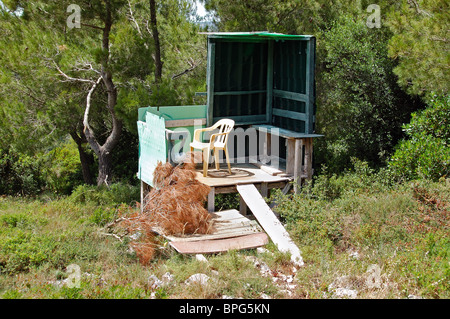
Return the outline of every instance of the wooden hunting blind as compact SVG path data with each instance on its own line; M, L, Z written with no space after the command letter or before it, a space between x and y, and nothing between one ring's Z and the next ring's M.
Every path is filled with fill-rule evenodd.
M207 88L207 126L222 118L229 118L234 120L237 124L268 125L291 131L293 135L313 134L314 130L315 97L314 86L315 50L315 37L307 35L290 35L262 32L253 33L243 32L232 33L213 33L208 35Z
M158 162L173 161L175 156L188 151L195 129L209 127L223 118L235 120L234 138L238 141L234 146L245 144L245 159L251 150L257 149L257 159L239 162L240 156L231 157L231 171L218 169L205 176L198 169L196 179L211 188L207 201L208 212L215 212L215 194L239 192L240 196L240 211L228 211L215 213L217 230L212 234L168 237L173 247L182 253L206 253L262 246L267 242L266 232L281 251L291 252L291 259L298 264L303 264L300 252L263 198L268 196L271 188L282 188L285 194L293 183L296 193L303 180L311 180L312 173L313 138L321 136L314 133L315 111L315 37L308 35L289 35L265 32L207 33L207 105L152 107L140 108L138 118L139 148L139 164L138 177L141 181L141 207L145 206L145 197L153 183L153 173ZM258 229L245 218L248 206L265 233ZM208 136L203 136L204 141L208 141Z
M189 151L189 144L192 140L181 141L192 137L195 128L209 127L221 119L225 118L234 119L237 128L255 128L258 132L258 153L270 155L271 143L274 137L286 141L279 144L281 151L277 152L281 160L282 172L296 179L310 179L312 174L312 139L321 135L314 134L315 110L315 37L308 35L292 35L264 32L216 32L207 34L207 105L146 107L139 109L138 129L139 135L139 166L138 177L151 187L153 171L158 161L171 161L171 150ZM263 150L259 140L265 139ZM184 135L179 132L184 129L188 134Z

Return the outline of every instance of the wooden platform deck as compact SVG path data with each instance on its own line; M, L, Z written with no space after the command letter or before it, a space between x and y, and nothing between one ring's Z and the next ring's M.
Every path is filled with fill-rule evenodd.
M242 164L231 164L231 175L228 171L226 165L222 164L221 165L219 170L209 168L207 177L204 177L202 173L202 169L197 169L197 180L211 187L211 190L208 196L207 206L209 212L214 212L215 208L215 195L225 193L237 193L237 185L253 184L260 192L263 197L268 197L270 189L277 188L284 188L287 184L293 180L292 175L286 174L284 170L259 164L253 164L246 163ZM241 198L240 213L246 215L246 204Z
M212 169L208 169L208 176L204 177L201 169L197 169L197 179L201 182L211 187L223 187L244 184L276 183L291 181L293 176L285 174L284 170L273 168L273 167L261 165L244 163L245 164L232 164L231 169L231 173L230 175L225 165L221 164L220 170Z
M256 221L249 219L242 215L236 210L228 210L219 212L212 213L214 231L209 234L201 234L179 235L178 236L161 234L170 241L170 245L180 253L185 254L192 254L215 253L226 251L233 249L246 249L259 247L268 243L268 237Z

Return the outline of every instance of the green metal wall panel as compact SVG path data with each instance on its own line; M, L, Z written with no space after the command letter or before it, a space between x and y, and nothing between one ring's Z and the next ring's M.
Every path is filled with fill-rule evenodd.
M153 173L158 161L165 163L167 158L167 151L165 135L165 123L163 118L150 112L146 112L146 122L138 121L139 149L138 177L147 184L153 186Z
M139 153L138 176L140 179L152 187L153 173L158 161L165 163L169 156L169 142L166 138L166 121L174 120L195 119L199 120L198 126L194 127L193 125L185 126L171 127L170 131L178 131L189 132L188 137L189 141L184 141L184 145L183 152L189 151L189 144L192 140L195 129L205 127L201 124L201 119L206 118L207 105L191 105L189 106L176 106L158 107L152 107L140 108L138 112L138 123L137 121L139 140ZM178 141L174 144L176 145L182 141Z
M315 38L311 36L287 35L263 32L257 32L219 33L208 35L208 73L207 77L208 97L208 126L222 118L233 118L237 124L270 124L302 133L312 134L314 125L314 88Z

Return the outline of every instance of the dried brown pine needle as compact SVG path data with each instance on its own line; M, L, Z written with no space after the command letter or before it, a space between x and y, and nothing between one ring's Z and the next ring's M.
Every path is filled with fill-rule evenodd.
M162 164L160 161L154 171L153 188L144 199L144 205L142 213L138 214L127 220L127 226L130 232L139 232L141 235L140 242L132 245L140 261L145 264L153 258L155 252L154 229L157 228L166 235L206 234L213 231L213 224L210 215L204 206L207 196L210 191L210 187L196 180L195 166L192 153L186 162L174 167L169 163Z

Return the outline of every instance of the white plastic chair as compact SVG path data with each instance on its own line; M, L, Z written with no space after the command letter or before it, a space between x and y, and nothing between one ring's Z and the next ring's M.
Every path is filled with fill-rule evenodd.
M235 123L232 119L221 119L211 127L202 129L195 129L194 134L193 142L190 143L191 153L195 149L201 149L203 154L203 176L207 178L207 173L209 158L211 150L213 150L215 158L215 166L218 171L219 169L219 155L218 151L223 150L225 154L226 159L228 166L228 170L231 175L231 169L227 147L227 142L229 134L233 128ZM203 143L200 139L200 133L203 132L218 130L218 133L213 133L210 137L209 143Z

